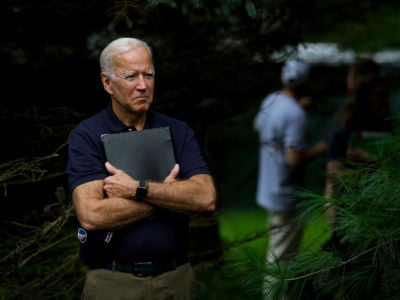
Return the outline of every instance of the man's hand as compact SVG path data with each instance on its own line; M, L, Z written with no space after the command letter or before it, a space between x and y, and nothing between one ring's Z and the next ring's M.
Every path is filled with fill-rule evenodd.
M126 173L122 170L115 167L108 162L106 162L105 165L106 168L111 175L104 179L104 190L108 197L115 197L129 199L133 199L134 191L137 186L137 181L132 178Z
M104 190L108 197L116 197L128 199L132 200L134 193L139 182L131 177L126 173L122 170L115 167L107 161L104 165L110 174L111 175L104 179ZM175 181L179 173L179 165L176 163L174 167L169 174L164 180L164 182L171 182Z

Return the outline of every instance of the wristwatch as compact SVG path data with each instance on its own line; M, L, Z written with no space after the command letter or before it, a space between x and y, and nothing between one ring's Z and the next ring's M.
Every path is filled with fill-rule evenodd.
M138 186L136 190L135 200L140 202L144 201L147 196L147 192L148 188L147 186L147 182L143 180L140 180Z

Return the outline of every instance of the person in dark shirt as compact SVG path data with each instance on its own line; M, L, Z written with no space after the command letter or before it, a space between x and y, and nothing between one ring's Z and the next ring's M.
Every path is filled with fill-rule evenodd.
M69 157L66 169L70 189L79 224L78 235L80 242L80 258L89 268L82 294L82 299L196 299L196 283L193 271L188 258L189 236L188 232L190 213L213 212L216 206L216 189L209 169L202 155L194 132L186 122L165 115L151 109L154 94L155 74L151 48L142 40L124 37L116 39L106 46L100 56L101 78L105 91L111 96L111 101L104 110L84 120L74 129L69 142ZM177 163L163 182L140 181L107 162L104 148L101 138L102 134L148 129L169 126Z
M338 113L333 121L333 128L331 132L328 153L328 159L326 167L327 177L325 195L328 199L338 195L337 179L346 169L351 167L353 163L367 163L369 164L374 162L374 152L373 141L382 137L392 134L394 129L394 124L391 118L392 114L390 106L390 94L387 85L386 80L377 74L368 74L359 79L344 105L342 110ZM336 214L334 208L330 208L326 211L331 224L335 223Z

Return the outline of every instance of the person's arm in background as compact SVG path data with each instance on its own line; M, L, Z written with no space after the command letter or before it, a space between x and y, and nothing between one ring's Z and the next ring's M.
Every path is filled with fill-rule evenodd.
M302 159L304 164L310 162L320 156L326 154L328 149L328 145L327 141L323 140L317 143L312 147L308 150L305 153ZM302 96L298 101L301 106L306 110L308 110L311 105L312 105L313 101L311 97L306 96Z
M336 192L336 183L337 177L344 171L344 167L343 161L346 156L346 149L348 148L349 132L343 128L339 127L335 127L332 131L329 139L327 155L325 188L324 195L327 202L325 206L326 210L326 215L331 225L333 226L335 222L336 215L336 211L333 205L332 200L335 196Z
M295 169L305 162L306 152L304 151L300 151L293 148L288 148L285 152L286 161L287 163L291 169Z
M328 159L326 166L326 180L324 196L328 199L332 199L336 196L335 189L335 182L338 176L345 171L344 163L336 159ZM346 151L345 160L353 162L368 162L373 161L373 156L361 148L347 147ZM331 224L334 224L336 216L336 212L334 208L333 208L328 201L326 214Z
M329 200L335 197L335 182L338 175L344 170L344 166L343 163L337 160L332 159L327 162L326 169L326 177L325 190L324 195L328 202L327 201L326 208L326 215L330 224L333 226L335 222L336 215L336 211L332 204Z
M307 164L318 157L327 153L327 144L325 141L321 141L317 143L313 146L313 147L305 151L300 151L290 148L286 150L286 158L287 162L290 167L295 168L301 165L303 165Z
M327 174L325 190L325 197L328 198L332 198L335 196L334 183L335 180L338 175L344 168L343 163L337 160L329 160L326 165L326 174Z

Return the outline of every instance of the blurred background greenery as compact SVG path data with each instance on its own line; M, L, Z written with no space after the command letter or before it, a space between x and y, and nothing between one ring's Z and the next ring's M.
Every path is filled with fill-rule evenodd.
M0 212L2 249L0 299L75 299L79 293L83 278L84 269L77 256L78 241L75 237L75 220L67 190L64 170L67 157L66 152L70 132L79 121L104 107L109 100L101 86L98 63L99 51L113 38L124 35L142 37L153 47L157 72L155 108L175 117L187 120L196 132L207 160L214 174L219 192L217 219L195 220L192 230L201 237L213 237L207 246L196 250L198 265L200 280L209 279L202 290L203 299L212 299L208 270L215 270L227 285L221 289L217 299L239 297L240 284L214 269L230 250L249 245L261 258L267 244L265 212L257 208L254 200L258 153L256 136L252 129L252 120L263 97L271 91L279 88L279 71L283 58L294 54L299 45L314 43L333 43L341 50L351 50L356 55L373 55L381 51L400 49L400 5L398 1L348 0L278 0L227 0L214 3L195 0L169 1L76 1L45 0L35 1L2 1L0 13L1 31L0 63L3 81L3 98L0 105L0 135L2 142L0 199L2 206ZM345 94L345 75L350 59L333 63L335 57L331 55L332 61L314 62L312 75L314 106L310 114L310 143L326 138L331 115ZM399 108L399 62L392 61L380 63L390 85L394 106ZM309 166L307 178L310 187L320 192L324 179L324 158ZM309 242L322 231L322 241L327 233L322 225L306 236ZM227 287L233 289L232 294L223 294ZM276 55L284 50L286 54L280 57Z

